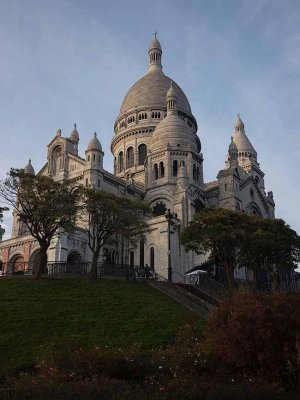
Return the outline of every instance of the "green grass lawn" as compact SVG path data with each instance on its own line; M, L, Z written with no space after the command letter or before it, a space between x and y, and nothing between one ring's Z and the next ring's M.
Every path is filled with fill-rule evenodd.
M14 369L28 366L34 362L41 349L41 345L54 344L60 346L69 343L87 347L94 345L120 347L125 348L137 342L142 343L144 349L149 349L164 344L173 339L179 328L187 323L196 324L201 330L204 324L201 319L178 303L167 297L144 282L129 282L105 280L90 283L84 280L68 279L46 279L39 281L21 277L19 278L0 278L0 375L10 372Z

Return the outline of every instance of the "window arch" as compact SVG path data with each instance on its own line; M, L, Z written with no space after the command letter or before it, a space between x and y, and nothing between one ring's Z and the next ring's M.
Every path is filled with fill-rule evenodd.
M164 173L165 175L164 168L164 163L161 161L159 164L159 176L160 178L164 178Z
M194 201L195 212L199 212L200 210L204 208L204 205L202 201L198 198Z
M151 247L150 250L150 266L151 270L153 270L154 272L155 266L155 252L154 247Z
M153 167L153 176L154 180L157 180L158 178L158 166L156 162Z
M173 174L173 177L177 177L178 171L178 162L179 161L175 160L173 162L173 172L172 170Z
M128 168L133 167L134 163L134 151L133 147L129 147L127 150L127 156L126 165L127 163L126 167Z
M199 166L197 166L196 171L196 180L199 181L200 171Z
M57 146L53 149L52 156L52 174L55 175L59 173L59 172L62 168L62 150L61 146Z
M197 175L196 166L197 165L193 164L193 179L196 180L197 180Z
M118 172L122 172L124 168L124 156L123 151L121 151L118 156Z
M143 165L145 162L147 155L147 146L145 144L141 144L138 148L138 153L139 165Z
M161 201L160 201L156 203L153 208L153 215L156 216L165 215L167 210L166 204Z

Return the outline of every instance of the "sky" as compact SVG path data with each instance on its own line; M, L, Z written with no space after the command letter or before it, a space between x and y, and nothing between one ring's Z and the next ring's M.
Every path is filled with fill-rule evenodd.
M300 153L300 0L154 0L150 1L54 0L0 0L0 180L11 167L24 167L30 157L36 173L47 161L47 147L59 127L63 136L69 136L76 121L80 135L79 152L82 157L89 141L96 130L105 152L104 168L112 172L113 160L110 149L114 123L125 95L131 86L147 72L149 42L155 29L162 47L162 62L164 72L180 85L188 98L197 123L204 159L204 177L206 182L215 180L218 172L224 165L236 115L240 112L248 136L258 153L258 160L265 175L266 191L273 190L276 207L276 217L284 219L300 234L300 217L299 204L300 194L299 175ZM2 226L6 229L5 238L10 237L11 216L7 212Z

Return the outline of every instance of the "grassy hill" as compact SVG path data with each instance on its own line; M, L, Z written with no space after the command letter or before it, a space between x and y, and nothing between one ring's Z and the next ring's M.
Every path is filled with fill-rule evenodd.
M33 363L42 346L49 344L58 346L68 343L79 345L86 347L94 345L126 348L135 343L139 342L147 349L162 345L173 339L179 328L187 323L197 324L201 330L204 324L198 317L182 306L154 289L144 282L126 282L105 280L96 282L92 284L84 280L66 279L46 279L39 281L21 278L0 278L0 375L16 368L25 367Z

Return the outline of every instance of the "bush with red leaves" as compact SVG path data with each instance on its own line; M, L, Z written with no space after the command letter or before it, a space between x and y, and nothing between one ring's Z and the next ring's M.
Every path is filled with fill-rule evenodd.
M261 373L274 381L278 380L295 385L299 380L300 356L300 293L275 292L270 294L260 293L254 293L250 291L242 290L234 294L232 298L226 300L212 313L208 323L208 329L207 333L214 350L223 360L233 364L248 372Z

